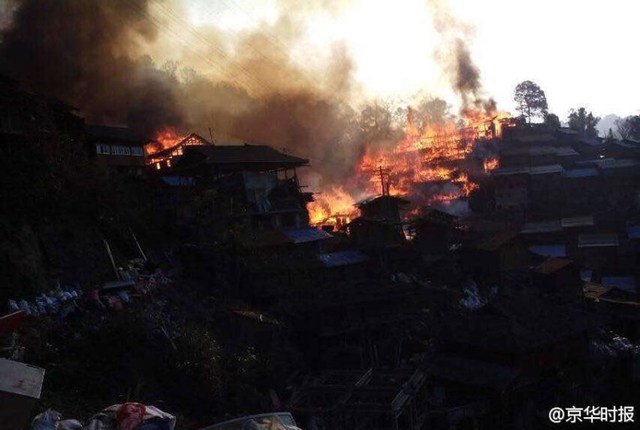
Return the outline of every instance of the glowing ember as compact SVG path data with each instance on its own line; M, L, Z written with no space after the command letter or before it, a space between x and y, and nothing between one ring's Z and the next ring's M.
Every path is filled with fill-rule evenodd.
M489 172L499 167L499 159L497 158L491 158L484 160L483 165L483 167L485 172Z

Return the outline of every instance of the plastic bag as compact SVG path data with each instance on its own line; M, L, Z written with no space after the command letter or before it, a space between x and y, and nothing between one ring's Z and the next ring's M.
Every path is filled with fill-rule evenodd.
M58 430L58 424L60 421L61 415L59 412L49 409L37 415L32 421L31 430Z

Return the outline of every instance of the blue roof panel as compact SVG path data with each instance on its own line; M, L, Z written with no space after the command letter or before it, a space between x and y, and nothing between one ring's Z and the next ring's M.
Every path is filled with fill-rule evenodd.
M323 266L328 268L332 267L336 267L355 264L362 263L368 260L370 258L367 255L359 251L341 251L332 253L320 254L317 257Z
M307 227L309 228L304 228L292 230L286 230L283 232L288 239L292 242L296 244L300 243L304 243L327 239L333 237L332 235L325 231L311 227Z
M566 257L566 245L536 245L528 247L530 251L535 254L546 257Z
M600 174L596 168L577 168L575 169L565 170L564 176L570 178L578 178L598 176Z
M631 225L627 226L627 234L629 239L640 239L640 225Z

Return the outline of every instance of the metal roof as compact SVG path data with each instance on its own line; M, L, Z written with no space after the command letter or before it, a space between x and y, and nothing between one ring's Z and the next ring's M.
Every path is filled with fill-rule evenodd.
M4 358L0 358L0 392L2 392L36 399L40 398L42 386L44 381L45 369L10 360Z
M618 236L619 235L615 234L580 234L578 238L578 248L595 247L610 247L619 245Z
M603 163L598 166L603 169L612 169L617 168L634 167L640 165L640 161L633 159L606 159L606 163L603 159Z
M640 224L638 225L631 225L627 226L627 234L629 239L640 239Z
M165 184L173 187L194 185L195 182L193 177L171 176L163 176L161 179Z
M576 156L580 154L572 148L570 147L557 147L556 150L556 154L559 156Z
M608 287L614 287L632 293L636 293L636 282L634 276L603 276L602 279L601 284Z
M541 233L556 232L562 230L562 226L560 220L549 220L551 221L530 222L525 224L522 229L520 233L526 234Z
M566 245L558 244L552 245L534 245L527 248L533 253L541 256L550 257L566 257L567 255L566 249Z
M291 230L287 230L283 231L283 232L288 239L295 244L304 243L327 239L334 237L326 231L311 227L307 227L309 228L304 228Z
M561 219L561 224L563 228L593 226L595 225L594 218L593 216L578 216L576 217L566 217Z
M367 255L359 251L353 250L349 250L347 251L342 251L330 253L320 254L317 257L323 266L328 268L332 267L336 267L356 264L365 262L370 259Z
M563 176L570 178L578 178L598 176L600 174L596 168L577 168L564 171Z
M541 174L545 174L560 173L564 171L563 167L561 165L557 164L552 164L554 165L532 166L530 169L530 174L534 175Z
M530 168L527 166L516 166L514 167L504 167L495 169L491 171L492 176L504 176L509 175L526 174L530 174Z

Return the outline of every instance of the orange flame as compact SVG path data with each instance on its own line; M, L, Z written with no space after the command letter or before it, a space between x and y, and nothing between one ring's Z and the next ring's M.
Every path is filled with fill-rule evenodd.
M493 108L487 111L481 110L467 110L462 112L463 118L460 123L449 121L442 124L434 124L421 128L415 126L411 109L408 110L405 131L405 137L391 148L375 150L368 148L354 169L353 178L346 184L334 187L318 196L315 203L308 205L311 224L337 224L334 217L338 214L349 214L348 220L355 217L353 206L355 202L354 195L380 194L380 179L381 169L387 169L389 193L417 197L416 206L446 204L466 197L479 186L470 179L468 173L464 171L464 163L477 141L500 136L506 119L511 117L508 113L498 112ZM431 190L426 194L420 191L420 185L429 183L452 184L448 186L435 187L436 191ZM483 166L485 173L497 167L498 163L497 159L486 159ZM415 214L415 210L408 213Z
M177 134L175 128L168 126L166 126L157 132L154 138L154 141L145 146L145 150L149 163L154 163L154 155L166 149L173 148L185 138Z

